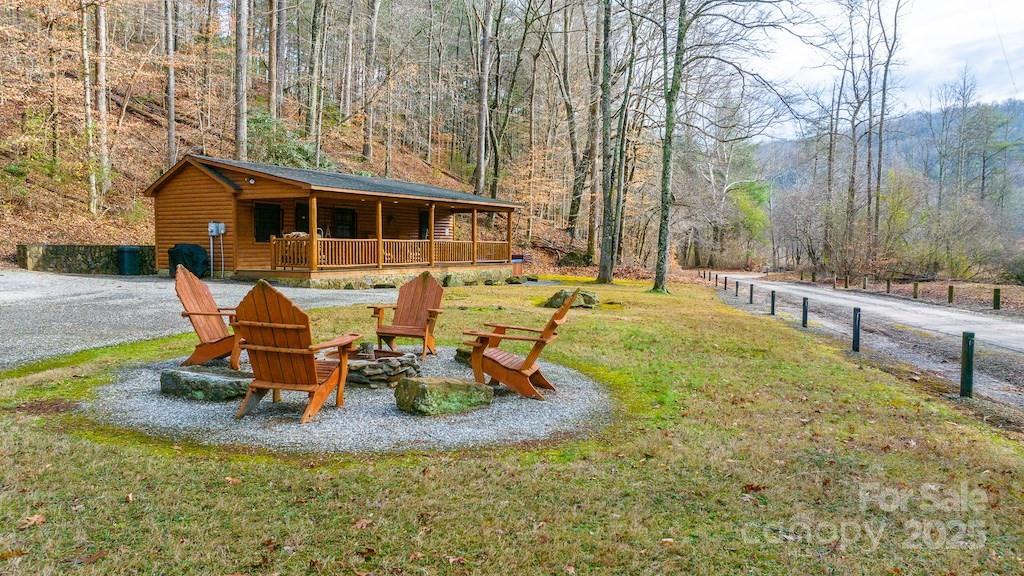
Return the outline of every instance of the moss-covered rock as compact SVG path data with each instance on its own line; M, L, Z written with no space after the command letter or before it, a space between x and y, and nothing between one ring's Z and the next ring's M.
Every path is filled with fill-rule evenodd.
M505 279L505 284L516 285L523 284L525 280L520 276L512 276Z
M180 368L162 370L160 378L160 390L162 394L202 401L223 401L230 400L244 396L248 386L253 377L251 373L236 371L227 367L213 366L191 366Z
M596 294L593 292L581 290L579 294L573 303L572 308L593 308L599 304L599 300ZM542 306L552 308L558 308L562 306L567 298L573 293L569 290L563 289L557 292L548 299Z
M394 392L398 408L406 412L422 415L436 415L461 413L490 405L493 400L493 390L488 386L470 381L453 378L402 378Z

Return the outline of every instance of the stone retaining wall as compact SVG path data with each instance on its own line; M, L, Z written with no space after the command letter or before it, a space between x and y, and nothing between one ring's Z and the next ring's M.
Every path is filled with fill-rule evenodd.
M117 245L72 245L50 244L18 244L16 256L18 266L28 270L78 274L104 274L115 275L119 273L117 263ZM155 274L155 247L151 245L140 245L140 274Z

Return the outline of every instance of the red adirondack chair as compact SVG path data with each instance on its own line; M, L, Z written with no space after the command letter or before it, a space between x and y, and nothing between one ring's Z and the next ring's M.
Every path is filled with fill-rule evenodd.
M436 344L433 332L438 315L442 312L440 308L443 295L443 287L426 271L400 288L396 305L376 305L370 306L377 321L378 349L385 343L391 350L395 349L395 340L399 337L423 340L422 357L426 358L428 352L436 354ZM391 325L385 325L384 310L389 308L395 309Z
M309 317L305 312L265 281L260 280L239 304L233 325L243 341L241 345L248 353L254 377L236 414L237 419L252 411L269 391L287 390L305 392L310 396L300 422L308 423L319 411L331 392L336 391L336 407L344 405L344 388L348 367L347 360L349 352L361 334L349 333L319 344L312 344ZM336 347L338 360L316 360L315 352Z
M184 309L181 315L189 319L200 341L193 353L182 365L203 364L211 360L230 356L230 367L237 370L239 366L240 349L236 338L229 330L225 318L232 321L236 308L218 307L207 285L179 263L175 272L175 289Z

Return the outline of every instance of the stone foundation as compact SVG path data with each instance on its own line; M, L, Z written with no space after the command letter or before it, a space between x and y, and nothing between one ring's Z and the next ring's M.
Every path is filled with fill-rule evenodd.
M117 253L118 245L71 245L49 244L18 244L16 254L17 265L27 270L77 274L96 274L117 275L119 272L117 264ZM151 245L140 245L140 273L144 275L155 274L155 247Z

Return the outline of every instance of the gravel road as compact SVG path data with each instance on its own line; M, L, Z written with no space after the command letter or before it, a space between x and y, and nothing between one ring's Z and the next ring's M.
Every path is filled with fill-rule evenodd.
M0 344L0 369L35 360L101 346L191 331L190 322L180 317L181 308L171 279L150 277L77 276L6 269L0 269L0 326L4 332ZM397 298L395 290L329 290L285 287L282 291L304 308L371 303L391 303ZM213 295L221 306L235 306L252 286L248 283L223 281L209 282Z
M773 289L779 294L785 294L799 298L808 297L812 305L860 307L864 315L883 319L891 323L907 326L926 331L959 338L964 331L971 331L975 333L977 341L1016 352L1024 353L1024 319L1004 317L951 307L910 301L903 299L794 283L762 281L755 277L730 273L730 294L735 294L732 282L738 277L741 283L740 296L746 296L750 281L754 283L756 292L766 292Z

